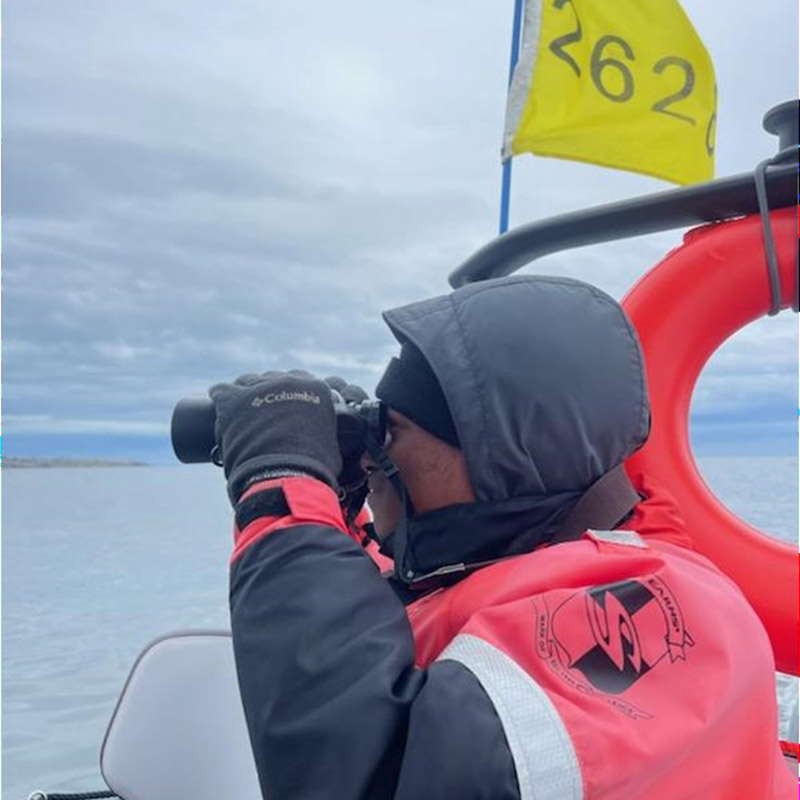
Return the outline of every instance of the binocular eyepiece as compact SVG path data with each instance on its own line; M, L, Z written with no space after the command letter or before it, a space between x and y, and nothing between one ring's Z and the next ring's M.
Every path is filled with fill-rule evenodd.
M183 463L207 463L212 461L212 452L215 446L215 430L216 414L213 402L206 397L182 398L173 409L171 425L171 441L176 457ZM383 446L386 434L386 407L379 400L365 400L358 403L346 403L338 391L331 390L336 415L338 444L343 460L361 455L365 450L367 438L371 437L379 446Z

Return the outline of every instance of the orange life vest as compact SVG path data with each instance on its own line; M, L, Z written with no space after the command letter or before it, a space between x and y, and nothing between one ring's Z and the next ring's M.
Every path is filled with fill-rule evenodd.
M501 718L521 784L555 780L547 796L593 800L639 800L645 798L680 800L775 800L794 797L798 787L785 765L778 746L773 654L765 629L737 586L701 555L673 542L680 540L669 523L671 505L651 496L629 524L643 532L589 532L580 540L545 548L485 567L450 588L441 588L407 607L415 638L418 667L427 667L435 660L450 658L460 661L478 677Z

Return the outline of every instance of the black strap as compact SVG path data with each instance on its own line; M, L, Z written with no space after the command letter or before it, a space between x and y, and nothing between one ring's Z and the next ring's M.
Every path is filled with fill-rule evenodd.
M621 464L596 481L582 496L559 529L553 541L563 541L575 537L587 529L611 530L625 518L641 500Z
M380 550L381 554L390 556L394 561L395 571L404 581L409 582L414 579L414 573L410 571L400 576L405 559L407 543L407 521L411 511L410 502L397 466L388 455L380 442L368 431L365 436L364 442L366 451L383 472L386 478L390 482L400 501L400 515L394 531L391 535L391 553L385 549L390 539L380 542Z
M774 316L780 312L782 305L781 290L779 269L770 216L770 208L766 182L766 174L769 167L778 165L798 158L798 147L796 143L779 151L777 155L758 164L755 170L754 175L759 212L762 220L764 244L771 298L771 304L768 316ZM800 277L792 301L792 309L796 312L800 310Z
M290 510L282 489L278 487L274 487L256 492L246 499L238 503L235 510L236 525L239 531L243 531L254 520L264 517L281 517L289 514Z

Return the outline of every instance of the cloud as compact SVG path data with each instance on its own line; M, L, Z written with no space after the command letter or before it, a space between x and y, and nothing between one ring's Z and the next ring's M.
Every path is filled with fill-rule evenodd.
M35 436L69 430L95 437L164 431L175 400L245 371L300 366L322 374L339 373L371 390L397 345L377 312L446 290L448 273L495 234L500 144L510 20L486 3L406 3L389 7L349 2L307 10L294 4L238 3L230 6L201 0L190 8L147 0L134 4L40 0L4 7L4 402L6 432ZM727 17L697 0L685 4L715 58L720 89L718 166L721 174L748 170L776 146L759 128L766 106L796 94L796 26L763 25L766 11L755 5ZM695 394L697 414L772 414L796 401L797 332L790 316L744 332L711 363ZM578 164L528 157L514 163L512 219L516 223L666 188L656 180ZM677 231L552 255L527 269L588 279L617 297L681 239ZM797 14L787 0L769 14Z
M13 429L15 435L24 434L48 434L60 436L76 434L95 435L93 434L160 436L166 435L169 427L164 424L132 421L87 419L73 419L50 415L9 415L4 418L4 423Z
M286 179L234 157L156 145L93 133L45 130L11 126L4 131L4 144L8 165L5 175L6 189L12 199L8 212L10 216L80 219L96 211L98 194L112 204L123 198L134 203L144 203L155 198L163 201L180 194L211 194L223 199L269 195L280 199L296 192Z

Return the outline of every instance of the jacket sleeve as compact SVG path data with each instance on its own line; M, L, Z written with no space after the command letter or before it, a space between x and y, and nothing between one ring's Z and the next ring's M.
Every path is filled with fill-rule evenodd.
M325 485L307 478L291 478L252 486L237 508L236 544L232 561L230 596L232 632L241 694L263 795L270 800L392 798L399 800L448 798L509 800L520 797L514 764L497 711L473 673L456 660L438 661L425 671L415 667L413 638L404 608L361 547L347 536L334 493Z

